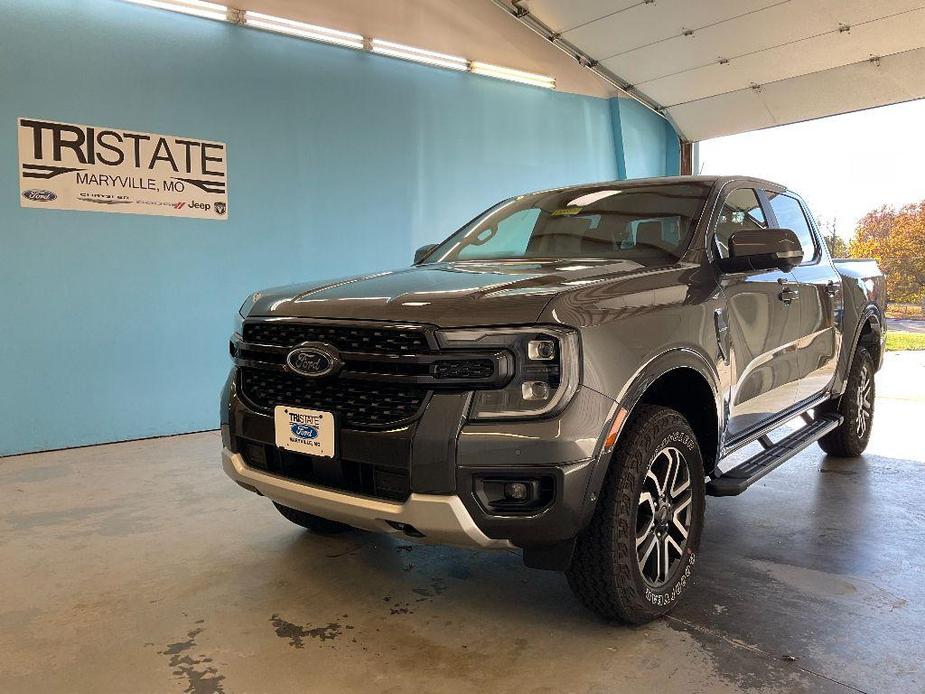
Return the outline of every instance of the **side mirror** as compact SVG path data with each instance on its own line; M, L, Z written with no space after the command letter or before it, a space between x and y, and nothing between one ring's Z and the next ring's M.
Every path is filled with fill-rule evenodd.
M422 246L415 251L414 258L414 263L415 265L419 263L427 257L439 244L428 244L423 246Z
M786 272L802 262L803 257L801 244L795 233L788 229L750 229L735 232L729 237L728 244L729 257L719 259L720 268L726 273L776 269Z

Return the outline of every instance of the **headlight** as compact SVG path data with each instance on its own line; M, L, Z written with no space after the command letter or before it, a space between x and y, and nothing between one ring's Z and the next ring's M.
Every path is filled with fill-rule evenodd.
M504 388L475 391L470 414L471 419L486 419L536 417L558 412L567 404L577 389L580 372L579 341L576 331L555 327L539 327L443 330L436 333L441 349L507 349L514 354L514 376Z

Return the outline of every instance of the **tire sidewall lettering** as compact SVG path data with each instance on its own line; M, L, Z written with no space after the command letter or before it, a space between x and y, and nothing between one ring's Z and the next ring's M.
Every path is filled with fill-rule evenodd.
M662 593L656 592L647 586L645 589L645 597L648 602L655 607L659 608L663 608L673 604L685 591L691 579L696 559L696 554L686 550L686 564L683 571L679 574L675 582L669 589Z

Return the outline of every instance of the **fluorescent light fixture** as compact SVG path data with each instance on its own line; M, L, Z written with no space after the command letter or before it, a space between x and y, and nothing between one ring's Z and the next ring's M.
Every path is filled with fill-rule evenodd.
M364 40L361 35L337 30L278 17L257 12L246 11L244 15L244 23L248 26L316 41L358 49L364 49Z
M426 50L379 39L372 39L372 51L375 53L444 68L454 70L467 70L470 62L465 58Z
M470 68L473 73L550 89L554 89L556 84L555 78L534 73L531 73L500 66L474 61L473 61Z
M198 0L123 0L129 3L182 13L205 18L224 21L228 21L228 8L220 4Z

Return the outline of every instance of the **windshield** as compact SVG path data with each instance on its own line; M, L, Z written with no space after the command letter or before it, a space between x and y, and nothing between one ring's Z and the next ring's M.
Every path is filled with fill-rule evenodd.
M468 224L436 248L427 258L427 262L470 260L592 258L630 260L644 266L672 264L683 255L710 189L708 184L695 183L634 185L623 187L611 184L522 196L503 202Z

